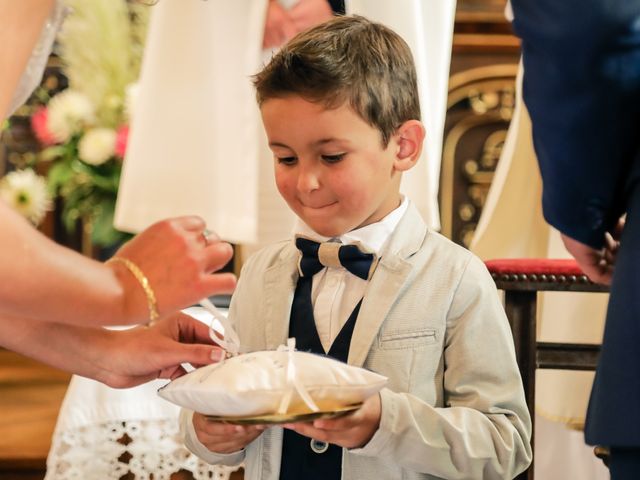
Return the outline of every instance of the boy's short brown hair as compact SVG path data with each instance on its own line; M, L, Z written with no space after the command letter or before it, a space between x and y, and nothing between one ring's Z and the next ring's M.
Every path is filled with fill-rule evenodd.
M353 110L372 126L380 130L384 147L399 126L407 120L420 119L420 111L415 68L410 49L403 39L389 28L360 16L341 16L329 21L296 36L277 53L263 70L253 77L259 105L268 99L297 95L311 101L321 102L329 108L336 108L348 101Z

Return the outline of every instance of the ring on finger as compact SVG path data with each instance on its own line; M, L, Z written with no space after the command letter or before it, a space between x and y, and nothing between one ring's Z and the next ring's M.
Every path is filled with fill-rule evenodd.
M204 238L205 246L207 246L211 243L210 242L209 238L212 233L209 229L205 228L201 233L203 240Z

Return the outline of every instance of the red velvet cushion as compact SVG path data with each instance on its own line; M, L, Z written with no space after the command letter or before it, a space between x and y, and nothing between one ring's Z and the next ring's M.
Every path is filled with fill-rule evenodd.
M550 275L580 276L585 275L574 259L547 259L525 258L517 259L499 259L489 260L485 262L488 269L492 274L501 274Z

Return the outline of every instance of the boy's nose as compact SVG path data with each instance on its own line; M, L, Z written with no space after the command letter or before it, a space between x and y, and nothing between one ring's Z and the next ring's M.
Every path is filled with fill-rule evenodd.
M310 192L318 189L320 185L319 178L317 173L314 168L301 168L299 172L298 178L297 185L298 190L302 192Z

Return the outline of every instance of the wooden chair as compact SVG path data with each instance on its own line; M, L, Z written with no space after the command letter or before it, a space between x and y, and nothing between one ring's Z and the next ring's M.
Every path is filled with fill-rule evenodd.
M582 271L574 260L524 259L501 259L487 261L486 264L498 288L505 291L505 309L513 334L517 359L524 386L527 403L533 421L535 406L535 369L595 370L600 349L600 344L583 344L538 342L536 338L536 325L537 293L544 291L564 291L605 293L609 291L607 286L592 283ZM533 480L533 463L529 469L518 476L516 480ZM532 430L532 447L535 441Z

